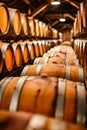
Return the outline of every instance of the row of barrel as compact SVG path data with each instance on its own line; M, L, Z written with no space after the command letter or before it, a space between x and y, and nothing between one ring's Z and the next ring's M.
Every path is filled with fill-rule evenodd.
M84 83L85 73L83 67L79 64L79 60L78 57L71 46L61 45L58 46L51 49L41 57L35 59L33 65L26 65L22 71L21 76L41 76L41 77L49 80L49 78L54 77L56 77L50 80L51 87L52 85L51 80L55 80L54 81L58 80L58 96L56 100L57 103L55 111L55 116L56 116L61 119L63 119L69 122L75 122L75 121L80 124L83 124L83 117L85 117L85 123L87 123L86 120L87 118L85 114L86 114L87 105L86 96L86 92L85 87L86 87ZM52 91L50 85L47 85L50 87L48 91ZM77 102L77 103L74 102L76 98ZM79 117L80 113L82 115ZM49 101L51 102L50 98ZM72 105L68 104L71 103ZM61 77L63 79L60 79ZM76 88L73 87L77 86L76 87ZM83 90L80 89L84 88L83 89ZM79 108L80 110L80 111L78 110ZM86 45L85 48L86 50ZM60 96L62 95L63 97ZM80 105L79 102L81 103ZM83 108L80 107L82 106ZM74 112L77 111L76 113ZM58 77L59 79L57 79ZM67 99L68 97L68 101ZM78 103L79 105L78 107ZM79 112L79 116L78 114ZM85 103L82 103L83 102ZM74 105L76 106L73 106ZM79 122L80 121L82 122Z
M0 81L0 109L2 109L12 111L24 111L33 113L37 113L56 118L57 119L63 120L70 123L77 123L80 125L86 126L87 124L87 107L86 94L84 82L84 73L83 68L80 68L80 66L78 62L78 60L74 51L71 46L61 45L60 45L51 49L40 58L40 60L36 59L35 58L34 65L29 65L25 66L22 72L20 77L6 77ZM38 127L37 124L36 122L36 126ZM45 62L44 60L45 57ZM73 66L68 66L71 65Z
M72 47L68 46L69 47L65 46L59 45L61 46L55 47L51 49L46 53L42 56L44 57L39 57L34 60L34 64L32 65L26 65L23 70L21 74L22 75L26 75L30 76L35 75L41 75L46 74L48 76L58 77L61 78L65 78L69 80L84 82L84 72L83 68L79 65L79 60L78 60L76 55L73 50Z
M77 13L77 15L75 19L75 21L73 27L73 36L80 36L81 34L85 34L87 29L87 1L85 0L84 1L80 3L80 7Z
M82 66L84 70L85 79L87 80L87 40L85 39L78 39L74 41L74 47L73 47L78 59L79 59L80 66ZM86 82L87 82L87 81L86 80ZM86 88L87 88L87 87L86 86Z
M5 37L24 36L29 36L29 37L33 36L38 37L58 38L58 31L50 26L49 26L45 23L43 22L28 16L27 14L21 13L20 13L18 9L8 8L4 3L0 3L0 33L1 37L3 35L5 39Z
M45 40L41 41L18 41L20 42L9 44L11 43L2 43L4 42L0 41L0 73L4 72L3 71L3 70L10 71L14 69L16 67L20 67L24 64L28 64L31 60L33 60L37 57L43 55L43 53L44 53L53 46L53 42L49 41L44 41Z

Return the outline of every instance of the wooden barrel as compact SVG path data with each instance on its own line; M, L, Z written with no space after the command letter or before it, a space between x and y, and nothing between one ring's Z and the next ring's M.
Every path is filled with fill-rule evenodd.
M43 47L43 51L45 54L47 50L46 43L43 39L42 43Z
M80 3L81 16L82 24L82 28L83 28L82 32L86 31L87 27L87 1L85 0L84 1Z
M78 21L77 23L77 18L75 18L74 23L74 28L73 26L74 34L74 38L77 34L77 30L78 24L77 26Z
M0 18L1 16L0 20L1 18L0 22L1 30L2 34L8 36L19 35L21 30L21 26L20 13L17 9L10 9L12 8L5 9L4 6L0 6ZM4 24L3 22L4 20Z
M18 110L29 112L38 113L53 117L62 119L68 122L76 123L77 122L79 124L85 124L87 115L86 114L86 102L85 87L83 83L69 81L64 79L59 79L52 77L48 77L48 78L44 75L43 74L42 78L37 76L38 77L29 77L25 76L19 77L7 77L1 80L0 83L0 109L14 111Z
M83 44L82 39L79 44L79 62L82 67L82 59L83 61L82 56Z
M77 14L78 24L78 34L81 34L82 30L82 23L81 14L81 10L78 10Z
M54 42L50 40L49 42L48 40L49 49L54 47Z
M17 67L20 67L22 65L23 61L23 57L21 48L20 44L14 43L12 45L14 51L15 63Z
M42 42L40 41L38 41L39 48L40 54L40 56L42 56L44 52Z
M6 43L0 43L0 46L2 53L4 64L5 67L7 71L11 71L13 69L14 65L14 54L13 49L11 45L12 44Z
M3 62L4 64L3 59L2 53L0 48L0 74L2 72L3 68Z
M22 54L24 63L27 63L30 59L29 50L28 49L28 45L26 43L22 43L21 45L20 43Z
M39 114L35 114L20 112L9 112L1 110L0 113L0 129L3 130L7 130L7 127L10 130L31 130L29 129L36 130L61 130L59 129L64 130L86 130L86 128L82 127L83 126L75 125L73 123L73 125L59 120L59 119L50 118L46 116Z
M59 44L58 40L54 40L54 46L58 46Z
M73 49L70 47L65 46L65 48L62 44L62 46L55 47L51 49L48 51L47 52L47 53L43 55L44 59L46 57L58 57L65 61L65 64L75 65L79 65L78 62L77 56L76 55Z
M40 64L53 63L60 64L73 65L77 65L78 67L78 60L75 60L75 63L73 60L69 62L68 58L66 57L67 58L62 58L58 56L54 56L56 57L39 57L35 59L33 64Z
M39 22L39 20L38 19L34 19L35 23L35 36L39 37L40 35Z
M76 54L77 44L74 40L74 42L73 48L75 52Z
M9 26L9 13L7 8L5 4L4 3L0 3L0 31L4 34L6 34L8 30Z
M47 35L47 27L46 23L43 23L43 37L45 37L46 39Z
M29 42L27 43L30 56L30 59L33 60L34 60L35 56L36 58L35 51L35 47L33 43L31 42Z
M37 57L41 56L40 55L40 50L39 46L38 41L32 41L34 45L35 51L36 58Z
M75 42L75 52L77 56L78 59L79 51L79 41L77 39Z
M39 21L39 29L40 37L43 37L44 36L43 31L43 22L41 21Z
M47 52L49 49L48 41L46 39L46 44Z
M60 48L54 48L50 49L49 51L46 51L48 52L44 54L43 57L56 57L54 56L58 57L62 57L60 58L64 59L66 58L66 51L60 50ZM57 50L56 51L56 49L57 49Z
M85 43L84 56L84 60L83 58L84 63L83 68L84 68L84 72L86 80L87 80L87 42Z
M84 82L84 75L83 68L76 66L66 66L68 65L64 66L66 65L56 64L42 64L44 65L40 64L38 65L26 65L22 71L21 75L23 76L24 75L33 76L37 75L35 76L46 74L49 78L49 76L52 77L64 78L70 80L75 81Z
M44 57L46 58L42 57L39 57L35 59L33 64L45 64L50 63L61 64L65 64L65 60L60 58L61 57Z
M29 33L29 27L28 18L26 14L22 13L20 14L21 16L21 31L20 35L25 36L27 36Z
M29 31L30 36L35 36L35 23L33 18L29 17L28 16L29 27L30 33Z

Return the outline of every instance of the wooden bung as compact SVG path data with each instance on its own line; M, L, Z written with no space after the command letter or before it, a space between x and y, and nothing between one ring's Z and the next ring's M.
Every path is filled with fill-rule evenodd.
M27 77L29 76L24 76L20 77L9 77L1 80L0 83L0 109L13 111L17 111L17 110L29 112L36 113L44 114L45 115L54 117L59 119L64 120L68 122L76 123L80 124L85 125L87 116L86 113L86 100L85 87L83 83L69 81L67 80L58 78L50 77L44 78L43 76L42 78L37 76L31 77L33 76Z

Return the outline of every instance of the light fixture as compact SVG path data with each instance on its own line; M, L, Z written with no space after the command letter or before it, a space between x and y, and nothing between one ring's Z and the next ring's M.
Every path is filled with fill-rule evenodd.
M59 5L61 3L58 1L53 1L52 0L51 5Z
M59 21L61 22L65 22L67 20L64 18L60 18Z

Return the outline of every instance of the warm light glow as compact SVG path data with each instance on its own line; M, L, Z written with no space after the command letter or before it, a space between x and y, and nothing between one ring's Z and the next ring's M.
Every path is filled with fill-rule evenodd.
M65 22L67 20L64 18L60 18L59 21L61 22Z
M61 3L58 1L53 1L52 0L51 5L59 5Z

